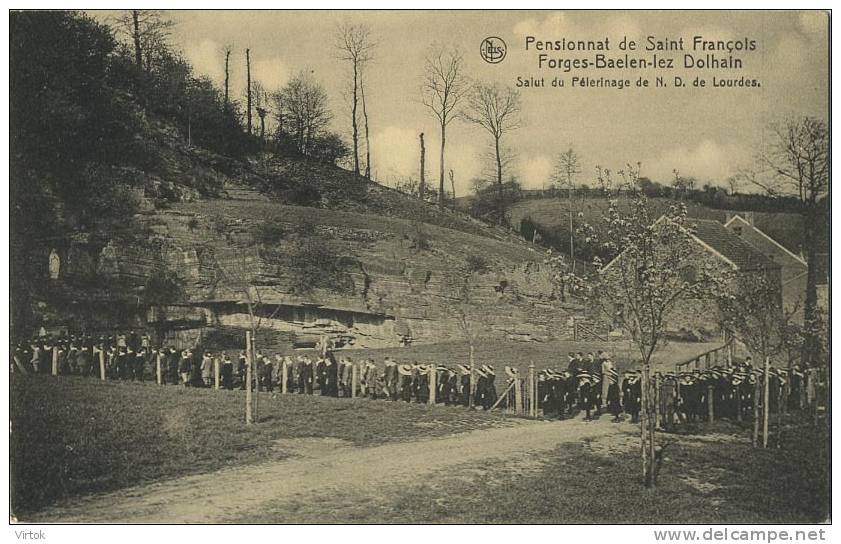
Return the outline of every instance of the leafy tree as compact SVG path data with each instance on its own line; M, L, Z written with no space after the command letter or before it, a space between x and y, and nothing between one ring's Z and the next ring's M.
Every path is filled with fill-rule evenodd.
M648 380L652 355L665 343L667 326L675 310L687 304L697 304L699 300L714 302L718 294L728 288L729 272L714 261L699 261L683 204L672 205L659 219L642 191L629 191L638 187L639 167L628 165L625 170L619 172L622 182L619 186L630 193L629 206L620 206L618 199L611 199L603 219L604 229L593 229L593 234L602 233L603 239L594 241L616 257L607 264L596 258L593 273L586 278L586 297L589 304L599 315L627 331L639 352L643 366L643 413L648 414L651 410ZM647 487L654 484L654 427L650 417L642 417L643 450L650 453L644 457L643 471ZM604 189L610 191L614 189L609 173L603 173L599 180ZM689 267L693 274L684 273Z

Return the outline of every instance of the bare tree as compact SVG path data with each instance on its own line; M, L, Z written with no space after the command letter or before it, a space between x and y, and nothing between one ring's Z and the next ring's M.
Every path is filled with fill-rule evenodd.
M829 134L826 122L812 117L787 119L769 126L770 137L763 140L768 145L758 152L756 170L742 172L742 178L773 196L793 196L799 200L803 226L803 243L807 258L806 295L804 305L804 341L803 358L809 362L815 361L821 352L820 333L816 326L820 321L817 302L817 262L820 239L818 231L825 198L829 190Z
M223 50L225 57L225 68L224 91L224 108L227 112L230 103L229 98L229 90L230 68L230 56L232 52L232 46L226 45Z
M352 129L353 167L355 173L360 174L359 157L359 141L358 118L357 112L359 101L361 72L365 65L373 58L372 54L376 44L372 38L370 30L366 25L346 22L337 27L335 45L339 53L339 59L350 62L352 71L351 113Z
M160 10L130 10L113 20L117 35L124 38L130 42L134 50L135 64L140 69L151 70L154 64L154 55L166 48L174 22L166 18Z
M252 133L252 91L251 72L250 51L247 47L246 52L246 95L247 103L246 110L247 132L250 136Z
M252 105L260 120L260 138L263 143L265 140L265 118L268 113L268 92L260 81L255 80L251 82L251 91Z
M434 46L425 59L425 77L422 89L422 103L433 112L439 124L441 133L439 173L439 206L443 207L444 201L446 128L451 121L458 116L460 105L470 88L469 83L463 72L463 54L456 48L447 49L441 46Z
M558 157L553 175L553 181L555 185L566 188L568 192L568 198L567 202L568 208L569 232L569 251L572 273L575 271L574 232L573 192L577 176L581 173L581 168L578 156L570 144L568 150L560 154Z
M499 203L498 208L498 221L501 225L504 219L503 182L503 149L501 145L503 136L521 126L520 111L521 107L519 91L511 87L501 87L496 84L481 83L474 86L473 90L469 97L468 109L462 114L466 120L481 127L493 137L493 146L496 159L496 179Z
M364 124L366 157L365 168L365 177L370 180L371 178L371 165L370 144L369 121L367 110L367 105L365 95L365 88L363 82L363 77L364 72L361 71L359 81L360 93Z
M425 197L424 198L425 188L425 152L424 133L419 133L420 151L420 167L419 171L420 175L419 177L420 179L419 183L418 190L419 199L423 201Z
M286 133L290 134L294 137L298 151L305 155L310 152L313 141L327 129L332 118L328 105L327 93L322 85L313 79L309 72L301 71L290 80L279 93L274 95L275 106L279 117L279 130L283 131L285 126Z

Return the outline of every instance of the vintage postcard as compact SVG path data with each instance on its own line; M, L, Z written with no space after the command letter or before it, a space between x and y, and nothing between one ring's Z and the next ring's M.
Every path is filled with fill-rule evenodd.
M19 10L9 15L10 519L25 539L49 538L26 524L717 524L813 524L830 522L830 346L830 11L479 11Z

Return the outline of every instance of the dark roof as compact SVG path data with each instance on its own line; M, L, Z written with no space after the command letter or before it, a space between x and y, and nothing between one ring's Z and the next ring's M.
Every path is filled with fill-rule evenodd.
M687 223L694 227L694 235L712 248L731 261L741 270L773 269L780 267L775 262L738 236L726 229L723 224L713 220L697 219L687 219Z

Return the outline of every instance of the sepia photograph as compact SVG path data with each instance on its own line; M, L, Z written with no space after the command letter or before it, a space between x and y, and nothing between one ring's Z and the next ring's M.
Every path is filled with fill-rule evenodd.
M16 540L47 540L59 525L666 525L727 524L723 538L692 531L649 531L648 540L822 541L831 522L830 104L831 12L815 10L213 10L209 9L113 10L8 10L8 411L9 534ZM797 531L753 534L742 524L799 526Z

